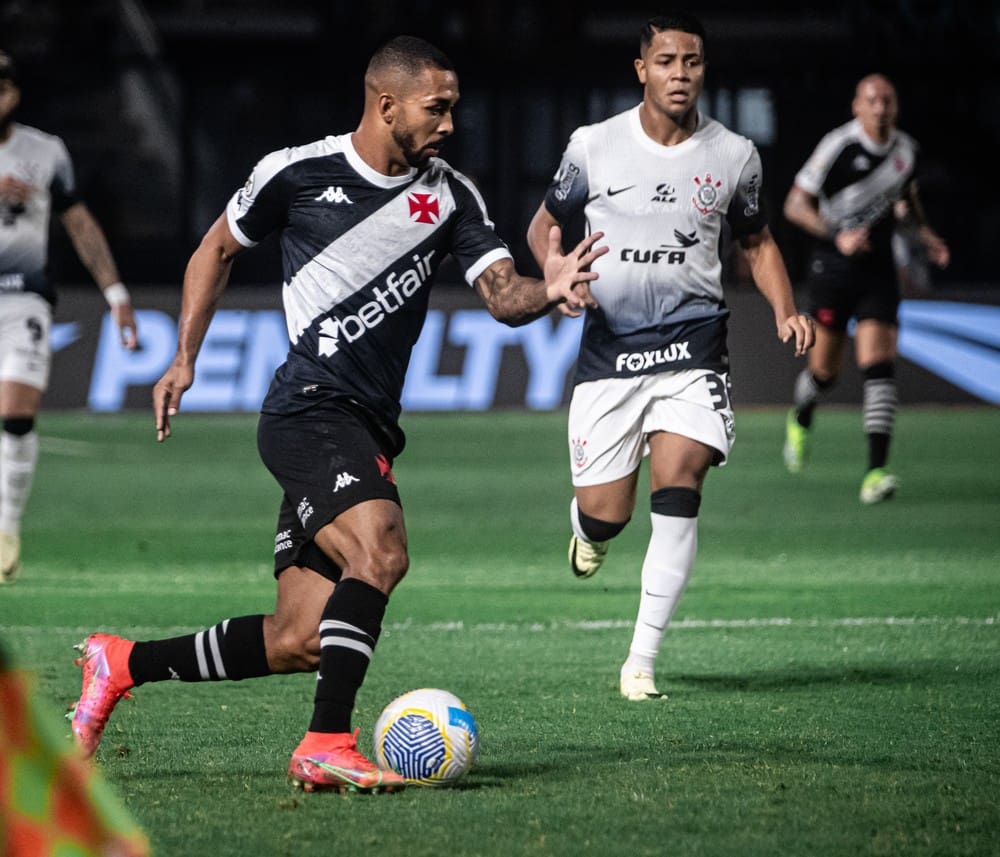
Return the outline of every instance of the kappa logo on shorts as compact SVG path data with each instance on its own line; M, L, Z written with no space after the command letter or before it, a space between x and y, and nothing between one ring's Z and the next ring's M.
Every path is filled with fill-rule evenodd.
M338 475L334 486L333 491L335 493L342 489L347 487L352 484L360 481L357 477L345 471Z

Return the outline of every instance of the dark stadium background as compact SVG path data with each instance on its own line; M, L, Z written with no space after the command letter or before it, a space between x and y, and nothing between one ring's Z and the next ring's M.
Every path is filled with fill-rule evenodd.
M627 2L393 2L216 0L0 0L0 41L20 62L23 92L20 120L64 137L74 157L82 192L106 229L127 284L176 284L198 238L262 153L355 128L360 113L364 63L382 38L401 32L423 35L443 47L457 64L462 90L457 132L443 156L479 182L498 228L525 270L534 268L522 236L571 130L639 100L633 69L638 24L658 7ZM996 236L1000 231L1000 59L996 4L907 0L749 4L733 0L692 5L709 30L707 108L720 118L763 97L774 123L760 139L772 224L795 279L802 274L805 244L780 216L780 205L794 174L822 134L848 117L853 84L864 73L881 70L897 81L902 103L901 125L922 143L924 155L922 189L930 217L952 247L954 264L934 281L939 292L996 285ZM233 284L273 282L279 278L278 256L273 245L237 263ZM63 235L55 233L52 272L60 284L88 282ZM739 267L729 265L729 285L740 283Z

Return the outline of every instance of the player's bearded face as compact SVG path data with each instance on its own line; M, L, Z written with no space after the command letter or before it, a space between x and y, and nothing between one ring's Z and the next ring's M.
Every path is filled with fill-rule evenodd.
M427 150L428 146L420 146L417 142L415 136L409 129L394 127L392 131L393 140L399 148L408 164L412 167L420 167L428 160L431 155Z

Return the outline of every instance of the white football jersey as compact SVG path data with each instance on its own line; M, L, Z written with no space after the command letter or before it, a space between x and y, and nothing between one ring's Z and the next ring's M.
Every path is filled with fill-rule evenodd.
M53 302L55 294L45 275L47 260L50 216L53 210L60 213L77 201L73 169L67 149L60 138L18 123L13 123L11 135L6 142L0 143L0 175L10 175L32 186L34 190L25 203L15 203L0 199L0 293L35 291Z
M658 144L643 132L637 106L602 122L578 128L572 135L545 199L546 208L562 224L582 209L589 233L601 231L610 250L592 266L601 277L590 285L611 334L619 335L719 313L723 299L719 247L723 217L727 217L735 236L759 231L767 224L760 202L762 167L754 143L701 114L694 135L673 147Z

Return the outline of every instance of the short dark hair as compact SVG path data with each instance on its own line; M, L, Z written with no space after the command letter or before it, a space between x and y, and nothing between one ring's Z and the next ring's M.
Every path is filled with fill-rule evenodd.
M702 43L703 53L706 47L707 38L704 26L696 16L682 11L675 11L651 18L641 27L639 40L640 56L645 53L657 33L672 30L688 33L699 36Z
M448 57L437 47L421 38L402 34L393 38L383 44L372 56L367 69L367 75L378 74L392 69L401 71L409 75L416 76L426 68L431 67L447 71L454 71L454 66Z

